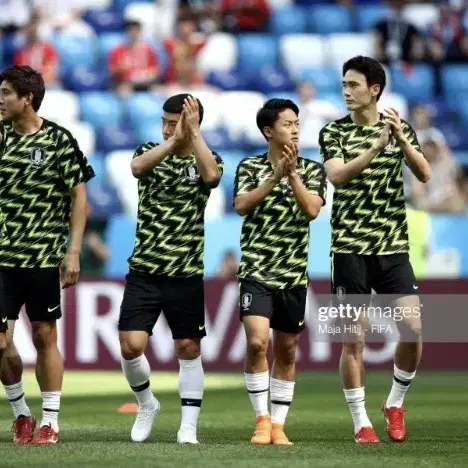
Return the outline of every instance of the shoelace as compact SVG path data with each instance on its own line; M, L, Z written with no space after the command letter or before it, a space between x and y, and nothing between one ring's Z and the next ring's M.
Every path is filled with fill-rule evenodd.
M139 409L137 413L137 423L139 424L148 422L151 420L153 413L153 411L152 410L144 409Z
M396 429L403 429L404 425L403 420L403 414L405 410L401 408L393 408L387 412L390 420L391 425Z
M40 438L50 438L54 436L54 432L51 426L49 425L45 425L47 426L42 426L39 431L38 436Z

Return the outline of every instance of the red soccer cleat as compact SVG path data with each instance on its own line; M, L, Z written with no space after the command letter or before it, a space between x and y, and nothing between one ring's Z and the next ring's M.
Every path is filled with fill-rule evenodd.
M391 440L398 442L402 442L406 440L406 436L407 434L404 419L404 414L406 410L402 408L393 407L389 408L386 407L386 401L384 401L382 405L382 411L383 411L387 426L387 432Z
M49 425L43 425L39 430L34 437L31 443L34 444L39 445L54 444L58 442L58 433Z
M32 442L34 430L36 426L36 419L32 416L20 416L13 422L11 430L14 434L14 444L28 444Z
M373 427L362 427L355 435L355 442L359 444L363 444L380 443L380 441Z

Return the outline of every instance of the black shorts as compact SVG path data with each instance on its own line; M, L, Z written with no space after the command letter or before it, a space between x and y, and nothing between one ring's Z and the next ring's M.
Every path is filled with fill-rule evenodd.
M61 317L61 296L60 271L58 267L56 268L12 268L0 270L1 295L0 302L0 309L2 314L6 314L8 320L18 320L21 307L25 306L28 317L31 322L44 322L55 321Z
M127 281L121 308L118 326L119 331L145 331L150 335L162 311L172 333L173 339L202 338L206 335L204 307L204 286L203 277L172 277L153 275L147 273L131 270L126 277Z
M332 292L334 297L352 295L356 297L370 296L372 288L378 294L400 297L417 294L417 288L416 279L407 253L384 255L363 255L332 253Z
M240 317L242 322L244 316L260 316L268 318L272 329L286 333L297 334L303 331L305 327L305 313L307 292L307 288L303 287L288 289L278 289L269 287L253 279L242 278L240 281Z

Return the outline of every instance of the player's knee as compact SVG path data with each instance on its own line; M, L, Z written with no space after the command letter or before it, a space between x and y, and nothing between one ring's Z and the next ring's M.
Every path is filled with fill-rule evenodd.
M247 345L248 354L251 356L256 356L254 357L266 355L268 345L268 341L264 339L261 337L251 337Z
M145 350L144 344L138 340L126 339L120 341L121 352L121 356L126 360L130 360L135 359L142 355Z
M53 347L57 345L57 332L55 322L32 324L32 340L35 347L37 351L44 350Z
M0 333L0 357L2 357L5 355L6 351L8 348L8 343L7 334L5 333Z
M199 357L201 353L200 346L200 341L193 339L180 339L175 341L175 347L177 358L186 360L195 359Z

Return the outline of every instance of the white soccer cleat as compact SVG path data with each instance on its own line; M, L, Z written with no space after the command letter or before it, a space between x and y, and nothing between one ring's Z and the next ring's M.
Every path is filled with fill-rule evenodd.
M132 441L137 442L142 442L146 440L150 437L153 423L155 418L159 412L161 407L159 402L155 397L155 408L140 408L137 413L136 419L132 428L131 433L131 437Z
M180 444L199 444L196 433L196 428L192 426L181 426L177 434L177 442Z

